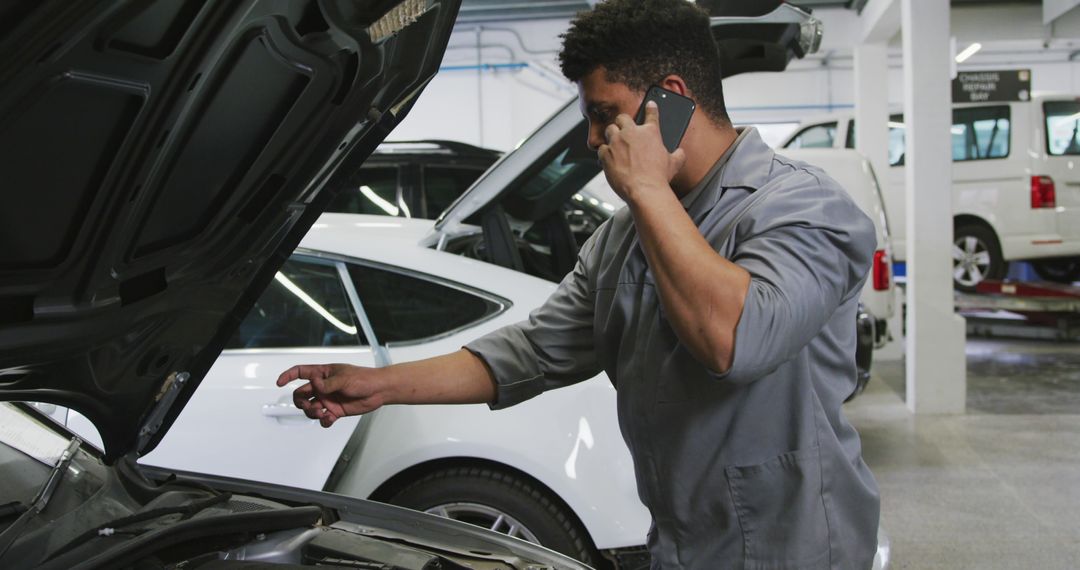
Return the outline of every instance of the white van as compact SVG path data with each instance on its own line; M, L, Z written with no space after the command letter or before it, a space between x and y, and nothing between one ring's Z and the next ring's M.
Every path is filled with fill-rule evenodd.
M1042 278L1067 283L1080 278L1080 145L1080 97L1043 94L1025 102L954 105L952 133L954 166L951 183L954 220L954 283L959 290L972 291L982 280L1004 278L1011 260L1030 260ZM891 167L882 184L894 239L892 246L896 261L906 261L906 219L904 189L904 123L902 114L892 114L889 121L889 160ZM854 121L851 113L822 116L805 122L781 145L785 148L854 148Z

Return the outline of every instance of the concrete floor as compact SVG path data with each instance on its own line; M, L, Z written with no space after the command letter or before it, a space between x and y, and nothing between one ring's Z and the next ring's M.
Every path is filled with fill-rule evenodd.
M964 415L914 418L903 404L903 364L896 362L879 362L867 390L844 409L861 433L865 458L878 480L882 495L882 523L892 542L894 569L1080 569L1080 345L1046 342L971 339L968 343L968 413Z

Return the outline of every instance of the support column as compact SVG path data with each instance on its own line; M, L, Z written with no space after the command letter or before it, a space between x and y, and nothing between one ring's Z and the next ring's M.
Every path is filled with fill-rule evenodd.
M883 193L887 191L885 185L889 184L890 170L888 159L888 121L889 111L888 82L889 78L887 40L879 40L860 44L854 49L855 119L855 133L856 149L869 159ZM889 328L893 340L875 351L874 361L895 361L903 358L902 323L899 318L901 302L895 304L897 317L889 319ZM894 214L890 222L895 223L903 219ZM893 234L898 233L899 228L892 227Z
M918 414L964 413L966 390L965 326L963 319L954 313L951 254L953 234L951 186L951 94L949 54L950 50L950 4L939 0L902 0L901 21L903 38L906 141L905 157L906 171L907 277L906 399L909 409Z
M856 149L869 159L881 184L886 183L889 170L888 155L888 64L886 43L864 43L856 47L854 52L855 102L855 131Z

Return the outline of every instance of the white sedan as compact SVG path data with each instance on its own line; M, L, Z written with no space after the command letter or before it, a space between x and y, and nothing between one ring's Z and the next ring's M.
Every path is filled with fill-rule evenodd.
M604 375L568 388L548 393L511 409L493 412L485 406L388 406L366 416L345 418L326 430L293 407L290 390L274 387L278 373L299 362L343 362L374 367L452 352L485 332L522 320L554 290L554 283L498 266L418 245L432 221L345 214L326 214L319 220L253 308L160 445L139 463L176 470L213 474L376 499L478 524L541 544L595 565L602 551L640 550L650 525L649 514L638 499L631 460L617 425L614 389ZM90 423L73 411L67 415L67 425L95 440Z

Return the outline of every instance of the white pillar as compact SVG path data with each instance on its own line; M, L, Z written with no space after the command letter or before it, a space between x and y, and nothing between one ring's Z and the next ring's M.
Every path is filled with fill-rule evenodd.
M964 320L954 313L951 252L953 235L951 184L951 124L950 43L950 4L941 0L902 0L902 15L906 140L907 307L906 382L908 407L917 414L963 413L965 409L966 387L965 331Z
M870 160L880 183L885 183L889 173L888 150L888 70L887 47L884 42L862 44L856 47L854 52L855 102L855 137L857 150Z
M890 175L888 156L888 118L889 114L888 79L889 74L887 44L885 40L859 44L854 51L855 109L855 133L856 149L870 160L880 185L887 185ZM875 351L874 357L875 361L903 359L903 340L901 336L902 325L897 317L888 322L893 340ZM896 303L898 313L902 304Z

